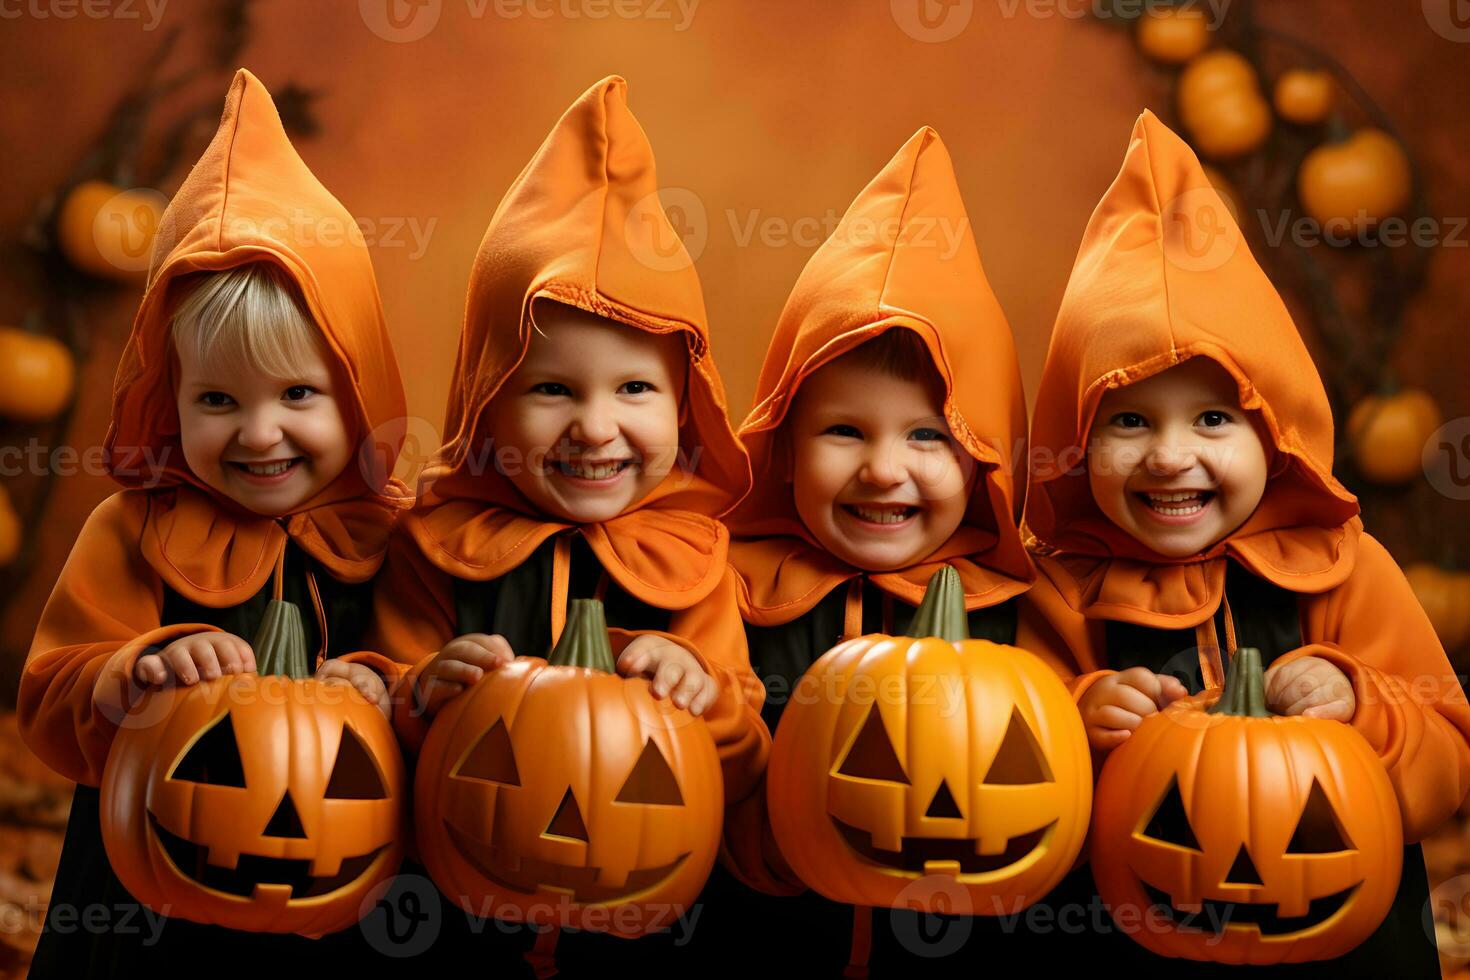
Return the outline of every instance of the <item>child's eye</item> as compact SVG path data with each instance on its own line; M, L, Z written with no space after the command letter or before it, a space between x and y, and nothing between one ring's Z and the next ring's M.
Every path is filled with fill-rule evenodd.
M227 407L234 404L234 400L226 393L218 391L206 391L200 395L198 399L199 403L212 408L220 408Z
M1199 418L1199 423L1207 427L1219 427L1229 423L1233 420L1229 414L1221 411L1205 411Z
M294 385L287 388L283 393L283 398L288 401L302 401L317 393L317 389L309 385Z
M921 428L913 430L910 434L910 438L920 441L930 442L935 441L943 441L947 438L945 433L933 428Z
M622 385L619 389L620 393L636 395L655 390L653 383L642 381L631 381Z
M822 434L829 434L847 438L861 438L861 432L856 428L852 426L843 424L829 426Z
M1110 421L1111 424L1124 428L1139 428L1146 427L1147 423L1146 419L1140 414L1131 412L1125 412L1114 415Z
M553 396L566 396L571 394L570 390L567 386L560 383L552 382L542 382L532 386L531 391L535 393Z

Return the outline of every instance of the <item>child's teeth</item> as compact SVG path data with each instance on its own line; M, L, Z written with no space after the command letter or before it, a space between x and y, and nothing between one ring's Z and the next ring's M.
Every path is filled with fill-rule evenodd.
M246 464L246 468L254 475L269 476L276 475L283 472L290 467L292 461L288 460L273 463L263 464Z
M624 462L616 462L592 465L579 464L563 461L560 465L564 473L582 478L595 480L607 478L617 473L623 466Z
M1187 516L1202 510L1205 503L1204 495L1199 491L1192 492L1156 493L1151 492L1146 494L1150 504L1156 511L1169 516Z
M914 508L906 507L893 509L889 508L872 508L854 505L853 510L861 519L876 523L897 523L906 519Z

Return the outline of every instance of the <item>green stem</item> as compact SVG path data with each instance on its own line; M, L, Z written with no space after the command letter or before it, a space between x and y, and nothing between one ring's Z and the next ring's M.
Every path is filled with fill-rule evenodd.
M609 673L616 673L616 665L607 630L603 603L595 599L573 599L569 604L567 619L559 640L547 659L550 665L588 668Z
M300 609L295 603L278 599L270 599L252 644L255 655L258 675L281 675L293 680L303 680L311 677L306 648L305 635Z
M932 576L927 585L923 599L910 625L907 635L914 638L937 637L953 644L969 639L963 589L958 573L952 566L946 564Z
M1272 714L1266 705L1262 664L1259 648L1238 648L1230 661L1224 686L1219 700L1209 709L1209 713L1258 718L1270 718Z

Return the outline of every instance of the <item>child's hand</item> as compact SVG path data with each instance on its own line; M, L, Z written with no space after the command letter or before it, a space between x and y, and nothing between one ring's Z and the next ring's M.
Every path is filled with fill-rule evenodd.
M391 719L391 708L389 704L387 688L382 679L376 672L362 664L330 659L323 663L313 678L321 682L331 684L346 684L352 686L370 702L376 705L386 718Z
M255 657L250 644L240 637L225 632L202 632L177 639L155 654L147 654L138 658L133 669L133 676L141 685L162 686L172 681L182 686L191 686L202 680L212 680L228 674L249 673L256 671Z
M1339 668L1323 658L1307 656L1286 664L1270 667L1264 674L1266 702L1271 711L1284 715L1301 715L1350 723L1355 714L1356 700L1351 681Z
M418 678L415 693L415 703L427 717L433 717L444 703L481 679L485 672L509 664L515 656L507 640L502 635L463 634L447 643Z
M694 656L684 648L660 636L645 634L634 638L623 651L617 660L617 671L624 676L644 676L651 679L650 690L657 699L669 696L678 708L687 708L692 715L699 716L712 704L718 693L718 684L701 666Z
M1101 679L1088 688L1078 704L1090 743L1095 750L1105 753L1123 743L1146 717L1155 713L1188 693L1183 684L1171 675L1156 674L1142 667L1133 667Z

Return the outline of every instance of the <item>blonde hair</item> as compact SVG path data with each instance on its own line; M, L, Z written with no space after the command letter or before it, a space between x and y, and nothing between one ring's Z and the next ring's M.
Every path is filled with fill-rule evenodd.
M291 379L304 362L325 352L324 340L291 277L273 262L258 261L223 271L193 274L178 282L179 295L172 318L171 334L175 350L192 354L194 361L228 378L254 369L277 379Z

